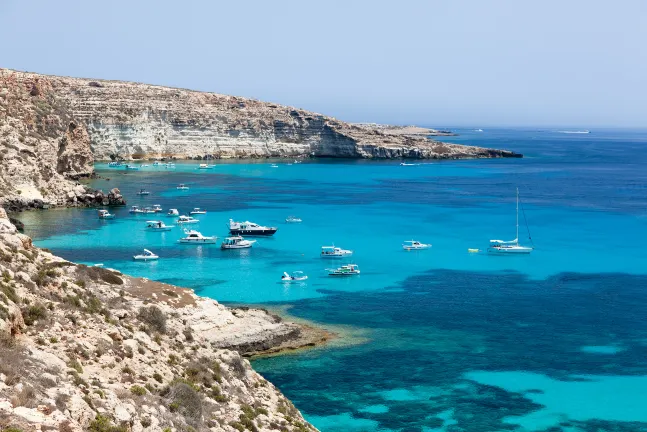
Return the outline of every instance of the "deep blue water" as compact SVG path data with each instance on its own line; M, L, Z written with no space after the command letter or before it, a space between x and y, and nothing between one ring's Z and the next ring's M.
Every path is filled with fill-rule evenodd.
M274 239L260 239L251 251L227 253L216 247L177 246L180 230L163 234L146 232L142 227L148 216L133 217L120 208L114 221L100 222L92 210L61 210L21 215L36 243L70 259L114 267L129 273L192 287L199 293L227 302L290 305L291 314L341 329L343 337L331 346L292 355L256 360L253 365L275 384L323 431L558 431L647 431L647 169L647 131L593 130L591 134L564 134L553 131L496 129L480 132L457 130L462 135L444 140L514 150L527 156L522 159L432 162L400 167L399 161L320 161L272 168L268 162L219 164L213 171L197 171L197 164L180 164L172 171L150 167L134 172L98 167L105 179L93 181L95 187L120 187L130 203L159 204L184 210L199 206L209 210L198 225L203 234L225 236L227 219L247 219L280 228ZM504 257L468 253L467 248L485 248L489 238L514 238L514 187L519 187L535 250L529 257ZM359 277L341 280L328 277L325 270L334 264L317 257L320 246L332 243L356 251L352 259L363 271ZM283 271L302 270L310 276L305 284L288 286L277 281ZM430 251L403 252L401 242L413 238L434 244ZM130 259L145 246L162 256L159 262L143 264ZM301 216L303 224L284 224L287 215ZM141 186L153 192L147 199L134 196ZM180 182L192 187L184 193L174 188ZM522 219L521 241L530 244Z

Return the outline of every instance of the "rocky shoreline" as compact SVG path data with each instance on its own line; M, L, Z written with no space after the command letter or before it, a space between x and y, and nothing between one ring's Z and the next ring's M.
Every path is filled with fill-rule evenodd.
M330 333L305 325L285 321L278 316L257 308L227 308L214 300L198 297L190 290L144 279L130 277L113 270L74 264L33 246L29 237L19 233L0 208L0 428L11 426L23 431L44 430L75 431L239 431L315 431L294 406L270 383L254 371L245 357L316 345L329 340Z

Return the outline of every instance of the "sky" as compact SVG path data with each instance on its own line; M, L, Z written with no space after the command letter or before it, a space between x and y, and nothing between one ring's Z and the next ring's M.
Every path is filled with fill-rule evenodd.
M206 0L106 0L102 1L0 0L0 67L59 75L135 81L249 97L307 109L348 121L441 126L538 126L647 127L647 1L643 0L424 0L228 1Z

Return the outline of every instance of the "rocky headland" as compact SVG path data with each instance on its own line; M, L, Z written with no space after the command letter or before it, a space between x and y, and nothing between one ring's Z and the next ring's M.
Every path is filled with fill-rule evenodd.
M315 344L327 339L327 333L304 325L287 322L263 310L251 308L227 308L213 300L198 297L190 290L138 278L132 278L113 270L74 264L33 246L29 237L18 232L0 208L0 429L11 427L25 432L38 430L119 432L134 431L316 431L274 386L253 370L245 356L272 351L277 347L294 348Z
M39 200L49 205L82 205L104 201L85 197L89 192L79 190L76 180L93 175L94 160L131 160L160 158L197 159L290 157L455 159L463 158L522 157L511 151L444 143L428 138L445 132L422 128L347 123L331 117L291 107L233 96L128 82L62 77L0 69L0 198L29 203Z

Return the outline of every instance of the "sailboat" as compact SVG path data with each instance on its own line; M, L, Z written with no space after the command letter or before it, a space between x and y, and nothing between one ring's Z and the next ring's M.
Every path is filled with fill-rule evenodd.
M490 240L490 245L487 252L494 254L529 254L533 251L533 247L523 246L519 244L519 220L518 216L519 204L519 191L517 187L516 202L516 237L513 241L494 240ZM528 231L529 237L530 239L530 235Z

